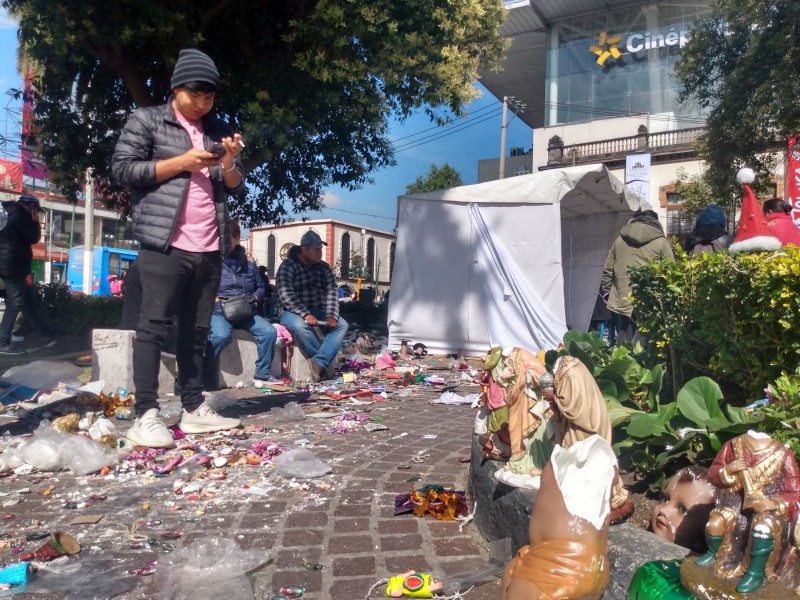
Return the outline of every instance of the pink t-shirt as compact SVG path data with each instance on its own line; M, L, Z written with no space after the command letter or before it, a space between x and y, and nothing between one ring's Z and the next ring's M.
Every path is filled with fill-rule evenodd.
M211 252L220 250L219 231L213 197L213 188L208 169L206 168L199 171L192 173L184 201L170 245L181 250L193 252ZM197 149L204 149L202 121L190 121L176 111L176 117L185 130L189 133L193 147Z

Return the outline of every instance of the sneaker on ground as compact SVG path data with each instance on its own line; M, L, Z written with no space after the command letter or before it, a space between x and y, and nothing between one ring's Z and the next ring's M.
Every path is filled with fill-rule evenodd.
M187 433L195 434L202 433L208 433L231 429L240 426L240 420L221 416L215 411L205 402L194 411L188 411L184 410L180 424L180 429Z
M26 350L17 344L12 342L8 343L9 344L0 345L0 354L9 355L16 355L27 354Z
M21 336L14 334L12 334L11 338L11 342L13 343L17 343L25 341L25 336Z
M140 417L135 420L132 427L127 431L127 439L139 446L154 448L170 448L175 446L175 442L170 431L159 417L159 411L156 407L147 411Z
M270 376L264 379L257 379L259 378L253 380L253 384L255 388L263 387L268 384L281 384L283 380Z
M326 369L320 365L312 359L308 359L309 370L312 381L316 383L326 378Z

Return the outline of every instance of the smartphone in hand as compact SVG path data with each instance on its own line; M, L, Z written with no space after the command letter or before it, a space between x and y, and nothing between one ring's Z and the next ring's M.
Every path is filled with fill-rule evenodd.
M224 145L219 142L215 142L212 146L208 151L215 155L219 160L225 155L226 151Z

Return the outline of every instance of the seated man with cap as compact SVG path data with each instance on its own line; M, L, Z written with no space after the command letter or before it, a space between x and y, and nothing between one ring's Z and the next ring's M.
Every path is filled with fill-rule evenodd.
M322 260L322 247L327 245L316 232L310 230L301 237L300 246L294 246L289 252L287 259L280 265L276 277L278 296L283 308L280 322L290 330L295 341L308 357L312 380L318 381L324 378L330 364L336 357L348 328L347 322L339 316L339 307L336 278L330 266Z

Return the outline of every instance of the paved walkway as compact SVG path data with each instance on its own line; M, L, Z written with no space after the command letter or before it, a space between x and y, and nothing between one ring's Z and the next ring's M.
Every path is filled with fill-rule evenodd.
M274 591L285 586L305 588L305 599L361 600L375 581L406 570L428 571L440 578L486 566L486 550L473 538L470 524L460 530L460 522L441 522L430 516L394 515L394 496L431 483L464 489L469 465L458 460L469 456L474 412L467 406L432 405L428 401L442 392L426 386L403 398L392 391L391 382L375 378L372 383L389 385L388 399L359 406L318 400L322 395L265 394L252 388L227 391L230 398L239 402L222 412L230 416L241 415L244 425L266 428L238 439L217 435L188 437L201 445L197 450L212 454L237 453L254 442L269 440L289 448L306 447L333 468L331 473L321 478L289 480L276 473L272 464L229 466L225 481L199 480L192 482L215 495L192 500L189 493L175 494L175 478L158 479L132 471L76 478L66 472L0 478L0 511L15 516L0 522L0 534L18 532L28 518L40 521L40 530L70 532L84 545L76 561L111 560L112 569L103 578L135 578L136 588L117 597L126 599L157 598L160 584L173 568L169 564L184 548L206 538L233 540L241 547L271 560L248 578L258 599L271 599ZM308 416L303 422L280 423L269 410L299 398ZM360 422L312 417L311 412L340 414L345 411L369 416L389 429L370 432ZM139 532L158 542L136 550L122 530L139 520L145 521ZM470 600L487 600L500 594L497 580L477 586L464 597ZM152 560L159 560L155 575L126 575L127 570L143 568ZM71 525L73 518L82 515L104 515L96 524ZM177 420L179 407L175 400L164 404L167 421ZM16 598L88 598L79 592L73 596L20 594ZM0 562L16 562L19 555L0 549ZM164 539L164 531L181 531L183 537L169 542ZM475 393L476 385L455 388L458 394ZM354 428L346 433L328 433L334 425ZM435 371L454 382L459 372ZM385 597L383 585L373 591L369 598ZM26 550L36 549L42 542L26 542ZM92 495L108 496L104 501L88 501ZM174 544L174 551L166 554L164 544ZM1 506L12 500L22 500L17 505ZM130 422L116 422L123 428Z

